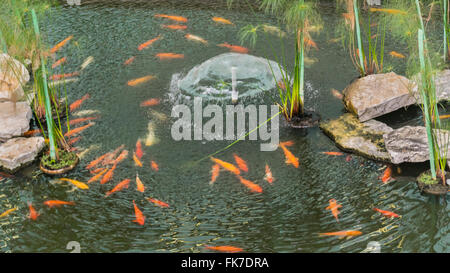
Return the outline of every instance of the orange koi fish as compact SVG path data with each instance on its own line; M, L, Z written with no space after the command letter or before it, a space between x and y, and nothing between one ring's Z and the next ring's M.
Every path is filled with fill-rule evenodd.
M331 92L334 97L341 100L343 99L343 94L337 90L335 89L331 89Z
M219 175L220 170L220 166L218 164L214 164L212 167L211 174L212 172L210 184L213 184L216 180Z
M227 245L225 246L213 246L205 245L205 248L208 249L216 251L223 252L232 253L243 252L243 249L241 248Z
M187 26L185 25L161 25L161 27L174 30L183 30L187 29Z
M58 60L52 64L52 69L53 69L60 65L65 63L67 59L65 58L67 57L64 57Z
M81 74L77 71L74 71L76 72L61 74L55 74L50 76L49 79L54 81L55 80L59 80L63 78L68 78L78 76Z
M224 24L235 25L232 22L226 19L219 17L214 17L211 19L215 22Z
M263 190L260 186L256 184L251 181L245 179L238 175L238 179L239 178L241 183L243 184L253 192L260 193L264 192L263 191Z
M130 86L136 86L149 81L156 78L156 77L152 75L149 75L142 77L128 81L127 84Z
M34 130L30 130L24 133L23 136L28 137L33 136L39 133L41 133L41 129L36 129Z
M145 190L145 186L144 185L137 174L136 175L136 181L137 191L142 192L142 194Z
M53 47L50 51L50 53L54 53L58 51L61 48L68 42L73 38L73 35L68 36L66 39L65 39Z
M29 212L28 218L34 220L36 220L39 215L40 215L33 207L31 202L28 202Z
M86 169L90 169L96 166L101 162L105 159L104 158L110 153L105 153L105 154L90 162L86 167Z
M340 156L345 155L341 152L322 152L323 154L335 156Z
M151 163L151 167L154 171L158 171L159 169L159 168L158 164L154 161L152 159Z
M133 203L135 211L136 220L133 220L133 222L135 222L139 224L140 225L144 225L145 221L145 217L146 218L143 214L139 209L135 203L134 199L133 202Z
M229 49L234 52L241 53L245 54L249 52L250 51L246 48L241 46L233 45L230 44L225 42L225 43L220 44L216 45L220 47L225 47Z
M206 45L209 43L204 39L198 36L190 34L186 34L185 37L187 39L193 41L202 43Z
M140 51L148 47L158 40L161 39L161 35L160 35L155 38L147 41L143 43L138 46L138 50Z
M98 181L102 176L102 175L108 171L108 168L104 168L103 170L98 173L90 179L89 179L87 183L89 184L90 183Z
M166 208L170 207L168 206L170 205L166 203L156 199L151 198L147 198L148 201L153 203L158 206Z
M221 160L213 157L211 157L211 160L222 167L223 168L237 175L240 175L240 170L232 164Z
M87 94L86 95L81 98L82 99L77 100L70 105L70 107L69 107L71 112L72 112L80 107L82 103L86 100L90 98L90 96L91 95Z
M90 171L91 174L97 174L101 172L106 169L108 168L97 168L95 169Z
M16 207L11 209L10 209L0 214L0 218L6 217L7 216L11 213L17 210L18 208Z
M402 54L394 51L392 51L388 54L391 55L393 57L400 58L404 58L406 57Z
M440 119L445 119L450 118L450 115L444 115L440 116Z
M123 160L127 158L129 153L128 150L123 150L125 151L122 151L120 155L111 163L115 165L116 165L123 161Z
M156 54L156 57L160 59L161 60L176 59L180 59L184 58L184 54L168 53L160 53Z
M391 176L392 174L392 170L391 166L388 166L381 177L379 178L381 179L383 183L386 183L393 178Z
M313 40L306 37L305 36L304 41L305 43L308 48L311 47L313 47L318 50L318 46L317 45Z
M268 164L266 164L265 169L265 175L264 180L265 180L269 183L273 183L274 179L272 173Z
M152 106L158 105L160 103L160 99L156 98L152 98L152 99L147 100L141 103L140 105L141 107Z
M131 57L124 62L123 64L126 65L130 65L135 60L135 56L133 56Z
M128 187L131 180L129 179L125 179L119 183L111 190L107 192L106 193L105 197L107 197L116 192L120 191L125 188L129 188Z
M343 238L344 237L352 237L362 235L362 232L355 230L346 230L344 231L333 232L325 233L319 233L319 235L324 236L338 236Z
M290 140L288 141L280 142L279 145L281 146L290 147L294 145L294 141Z
M180 16L176 16L163 14L156 14L155 17L164 18L165 18L175 21L180 22L184 22L184 23L188 21L188 19L184 17Z
M135 152L137 157L138 157L139 160L141 160L144 154L142 150L142 145L140 140L138 139L136 143L136 152Z
M299 159L292 154L285 146L286 145L281 145L279 146L283 149L286 159L285 163L287 164L291 164L296 168L300 167L299 166Z
M69 201L71 202L67 201L53 200L47 200L49 201L45 201L44 204L46 205L50 208L66 205L75 205L75 202Z
M284 82L281 80L280 79L277 83L279 88L283 89L281 90L286 90L286 86Z
M74 138L69 141L68 140L68 145L71 146L72 145L81 139L81 136Z
M83 122L97 119L99 117L85 117L87 118L82 118L74 119L69 121L69 125L71 125L72 126Z
M331 211L333 215L336 219L337 222L339 222L338 218L338 214L340 213L338 209L343 207L342 206L342 205L336 203L338 202L334 199L330 199L329 202L329 206L326 207L326 210L331 210Z
M104 184L110 181L112 178L114 174L114 170L115 170L117 165L113 165L113 167L107 172L106 173L103 177L100 183L100 184Z
M116 161L115 158L120 151L126 146L124 145L123 144L118 147L112 152L108 153L107 155L102 162L103 167L104 166L112 164Z
M80 133L86 129L94 125L96 123L89 123L86 125L81 127L77 127L77 128L71 130L64 135L66 137L70 137L79 133Z
M133 155L133 159L135 163L135 165L141 167L143 166L141 162L138 158L134 152Z
M248 172L248 168L246 163L245 160L244 160L236 154L234 153L233 155L236 163L237 163L238 166L240 170L245 171L243 172Z
M89 189L88 185L87 185L84 183L76 180L65 178L59 178L59 180L68 182L72 184L78 188L81 189Z
M398 14L405 15L408 13L406 12L401 10L395 9L376 8L370 8L369 11L374 12L383 12L391 14Z
M385 216L388 217L393 218L391 217L397 218L401 216L393 212L379 209L377 208L372 208L376 211L379 212Z

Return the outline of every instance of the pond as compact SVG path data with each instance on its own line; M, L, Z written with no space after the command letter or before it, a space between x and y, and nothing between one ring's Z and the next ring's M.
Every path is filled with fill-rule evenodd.
M319 128L295 129L280 126L280 141L295 141L289 149L300 161L298 169L286 164L283 150L260 152L261 141L242 140L214 157L234 163L233 152L246 160L249 170L243 177L261 186L263 193L252 193L230 172L222 171L214 184L210 186L212 162L207 156L229 145L233 141L174 141L171 134L173 98L169 94L173 74L186 74L192 67L229 50L215 45L225 43L240 45L238 30L246 25L264 23L277 26L277 20L261 13L252 14L244 5L230 10L216 1L87 1L80 6L60 6L40 24L49 44L53 45L73 34L73 40L57 54L58 58L66 56L65 73L79 70L80 64L90 55L95 59L80 75L78 81L67 84L69 101L75 101L87 94L91 95L78 110L97 110L99 116L94 125L84 131L75 146L81 151L90 148L74 171L66 177L86 182L93 176L85 167L89 162L123 144L130 154L116 169L112 181L105 184L89 183L89 190L72 190L68 183L54 183L54 178L40 173L36 164L0 182L0 211L15 207L19 209L8 217L0 219L0 252L67 252L66 245L71 241L80 242L82 252L210 252L204 245L230 245L242 248L246 252L361 252L371 240L380 242L382 252L450 252L450 214L448 198L438 198L421 195L415 183L416 176L427 164L403 165L395 173L396 181L385 184L379 180L384 164L355 155L329 156L321 152L340 150ZM333 26L340 19L332 5L325 2L319 7L324 21L324 30L313 37L319 48L310 50L309 56L314 61L306 66L306 105L320 114L323 120L336 118L345 112L342 102L331 95L330 89L343 90L357 75L346 51L340 43L329 42L336 37ZM149 121L154 133L153 146L143 145L143 167L136 166L131 156L139 138L145 140L148 133ZM188 17L187 30L162 29L161 24L175 24L169 20L155 17L156 13ZM249 47L251 55L274 59L263 37L253 47ZM360 230L363 235L347 239L318 235L341 230ZM50 199L73 201L76 205L50 209L42 203ZM129 187L106 198L105 193L126 178L131 180ZM133 199L146 217L145 226L134 223ZM327 208L330 199L336 199L341 206L338 222ZM185 55L183 59L159 60L154 56L162 51ZM398 74L405 74L405 65L403 60L386 57ZM138 86L128 86L127 81L152 74L156 78ZM41 214L36 221L28 219L27 201L32 201L34 206ZM374 211L374 207L399 213L402 218L387 218ZM207 45L186 40L185 33L197 35L208 41ZM384 118L394 125L403 122L403 112ZM270 166L275 180L271 185L264 180L266 163ZM164 37L140 52L137 46L160 35ZM399 52L405 51L402 45L388 39L386 47ZM152 98L160 98L160 104L149 107L140 107L140 103ZM166 202L171 206L163 209L146 200L150 197ZM418 124L421 120L419 108L411 107L408 112ZM215 16L226 18L236 25L218 24L210 19ZM136 191L136 173L145 185L145 193ZM294 40L287 37L284 41L288 49L294 46ZM258 99L258 103L272 104L269 98ZM124 66L124 61L135 55L133 63ZM158 162L158 171L151 168L151 161ZM280 50L280 44L274 39L275 50ZM288 52L287 60L292 60L293 53Z

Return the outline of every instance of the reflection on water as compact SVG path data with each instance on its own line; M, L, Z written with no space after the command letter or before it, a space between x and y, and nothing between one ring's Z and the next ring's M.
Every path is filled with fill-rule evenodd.
M57 56L67 56L64 72L77 71L87 56L93 56L95 61L82 72L78 81L68 84L69 101L91 94L79 110L100 116L95 125L83 132L76 146L84 152L82 162L69 177L86 182L93 176L84 167L93 159L124 144L131 155L117 166L112 181L105 184L92 183L89 190L74 190L67 184L49 183L53 178L39 174L36 165L0 182L0 212L16 206L20 208L8 217L0 218L0 251L68 252L66 246L69 241L78 241L83 252L205 252L203 245L231 245L243 248L246 252L362 252L372 240L381 244L381 252L450 252L449 205L441 199L419 195L412 173L418 168L405 166L402 179L384 185L379 179L381 165L354 155L347 161L345 156L327 156L322 151L338 151L334 144L317 128L298 130L283 128L280 133L281 141L292 140L296 143L288 149L301 161L299 168L286 165L282 149L271 152L259 152L259 141L242 141L215 157L234 163L232 153L236 153L247 161L250 171L242 176L263 187L263 194L252 193L230 172L222 171L214 184L210 185L212 163L208 159L192 165L195 161L228 145L230 141L173 141L170 136L172 102L168 96L172 74L185 73L204 60L229 51L214 45L222 43L239 44L237 32L244 25L263 23L278 25L275 21L262 14L254 16L244 9L228 10L214 1L181 2L172 1L114 1L84 1L80 7L63 7L42 24L48 40L54 44L72 34L75 38ZM326 42L335 36L332 30L314 37L320 49L312 50L309 57L318 60L306 70L307 88L307 104L320 113L323 119L333 118L343 113L343 105L329 93L331 88L342 90L356 75L345 50L338 44ZM168 21L154 16L159 13L179 15L189 18L187 31L161 28ZM138 138L145 139L149 134L149 122L153 137L159 141L143 147L142 168L136 167L131 157ZM359 230L364 234L350 239L321 236L317 234L341 230ZM104 193L126 178L131 179L130 187L104 199ZM47 199L74 201L77 205L50 209L42 204ZM271 58L265 42L261 39L249 54ZM134 223L133 199L147 218L144 227ZM161 52L184 53L185 59L161 61L154 56ZM203 37L211 43L208 47L187 41L184 36L187 32ZM154 74L156 79L135 87L127 86L128 80ZM338 223L326 206L333 197L341 206ZM337 19L332 8L323 7L325 25L333 26ZM165 38L143 51L137 51L137 45L162 34ZM41 215L35 222L28 219L27 200L32 202ZM402 218L386 218L373 211L373 207L397 212ZM214 16L225 17L237 26L214 24L210 18ZM264 180L265 164L269 164L275 180L271 185ZM152 98L161 98L161 104L149 107L139 107L140 103ZM145 193L137 192L134 182L137 172L145 187ZM160 208L145 198L154 198L171 204L169 208ZM158 163L160 169L156 172L149 166L152 160ZM386 47L400 52L395 43L388 41ZM134 63L125 66L123 62L135 55Z

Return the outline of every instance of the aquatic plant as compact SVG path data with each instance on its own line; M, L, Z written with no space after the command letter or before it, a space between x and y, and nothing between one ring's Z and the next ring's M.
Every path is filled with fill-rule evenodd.
M450 1L448 0L441 0L441 4L443 21L443 55L444 61L448 61L447 60L450 55L450 39L449 35L450 29L450 22L449 24L450 17L450 13L449 9Z

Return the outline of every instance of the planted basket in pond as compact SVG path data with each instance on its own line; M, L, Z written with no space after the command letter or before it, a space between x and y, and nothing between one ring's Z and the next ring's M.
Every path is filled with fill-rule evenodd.
M440 179L433 179L431 175L431 172L432 171L428 170L422 173L421 173L417 179L417 184L421 192L424 192L428 194L437 195L445 195L450 189L449 185L444 185Z
M40 164L40 168L43 172L47 174L54 175L63 174L75 168L79 161L79 159L76 153L63 150L60 150L58 154L59 155L57 160L52 160L49 153L44 154L44 155L41 159Z

